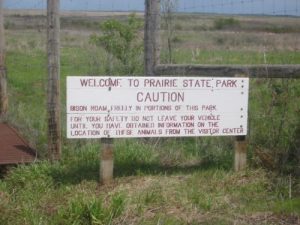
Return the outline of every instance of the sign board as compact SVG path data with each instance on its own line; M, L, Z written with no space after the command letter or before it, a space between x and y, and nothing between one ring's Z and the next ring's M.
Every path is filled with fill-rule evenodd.
M119 138L142 137L173 137L204 136L235 136L247 134L247 121L249 78L177 77L85 77L67 77L67 138Z

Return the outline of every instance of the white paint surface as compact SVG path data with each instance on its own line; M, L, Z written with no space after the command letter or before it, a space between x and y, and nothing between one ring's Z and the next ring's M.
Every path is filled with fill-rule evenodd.
M67 138L108 138L150 137L209 136L234 136L247 134L247 123L249 78L187 77L67 77Z

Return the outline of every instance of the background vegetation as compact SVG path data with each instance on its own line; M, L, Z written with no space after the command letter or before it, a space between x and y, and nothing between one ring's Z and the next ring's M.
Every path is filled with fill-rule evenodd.
M232 172L233 156L233 143L231 138L169 138L115 140L115 181L110 185L101 187L97 185L98 179L100 143L98 141L70 140L63 138L63 159L59 163L51 164L44 160L36 164L14 168L0 181L0 224L298 224L300 211L299 159L300 121L300 85L298 80L252 79L251 83L249 105L249 167L245 172L236 173ZM175 17L175 30L172 37L172 62L177 63L234 64L300 64L299 26L299 18L268 17L231 17L184 14ZM133 18L126 15L83 17L75 14L62 16L61 46L62 117L65 122L65 78L69 75L101 75L109 73L116 75L141 75L143 70L142 49L129 55L118 43L124 43L128 46L141 45L143 36L142 19L138 14ZM10 112L5 120L17 127L37 150L43 160L46 155L46 84L47 80L45 16L22 15L14 12L6 16L7 54L7 62L10 103ZM162 23L162 44L161 59L163 63L169 61L169 52L165 29ZM107 67L108 56L113 62L112 66ZM115 40L111 44L107 40ZM65 125L62 126L65 135Z

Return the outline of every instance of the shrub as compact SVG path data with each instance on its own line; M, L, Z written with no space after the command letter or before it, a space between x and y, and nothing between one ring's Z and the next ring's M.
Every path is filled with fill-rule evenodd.
M299 126L300 128L299 110L297 105L299 93L298 94L299 82L287 79L269 79L267 85L261 85L258 92L261 99L254 101L250 101L251 105L250 109L254 111L250 114L250 126L253 125L253 129L250 129L251 139L251 147L253 147L255 157L253 161L263 167L286 174L292 173L297 174L299 169Z
M223 29L229 29L236 28L240 27L240 21L236 19L232 18L218 18L214 20L214 26L213 24L214 29L220 30Z
M140 59L142 54L143 46L142 42L139 38L139 30L143 27L141 21L133 14L129 16L127 23L122 22L112 19L106 21L101 25L102 35L99 36L95 34L90 37L90 42L95 45L104 48L107 53L108 53L107 64L111 64L111 56L121 62L124 67L123 72L126 74L132 74L136 73L141 65L141 60ZM109 74L113 71L107 71ZM112 70L109 67L108 70Z
M7 29L11 29L15 28L16 25L14 25L16 24L10 21L6 21L4 25L4 28Z

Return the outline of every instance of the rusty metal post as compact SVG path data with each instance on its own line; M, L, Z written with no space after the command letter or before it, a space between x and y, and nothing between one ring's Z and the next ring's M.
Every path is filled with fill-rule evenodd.
M4 17L3 12L4 14L3 4L3 0L0 0L0 116L4 116L6 113L8 109L8 103L7 84L7 77L5 63L5 41L4 22Z
M102 147L100 155L100 184L104 184L103 185L110 183L113 179L114 160L113 147L113 139L109 138L104 138L100 141L102 142Z
M48 128L48 149L49 159L52 161L59 160L61 157L61 137L60 98L60 38L59 39L60 31L60 21L59 12L60 0L47 0L47 35L48 41L47 45L48 57L48 85L47 96Z

